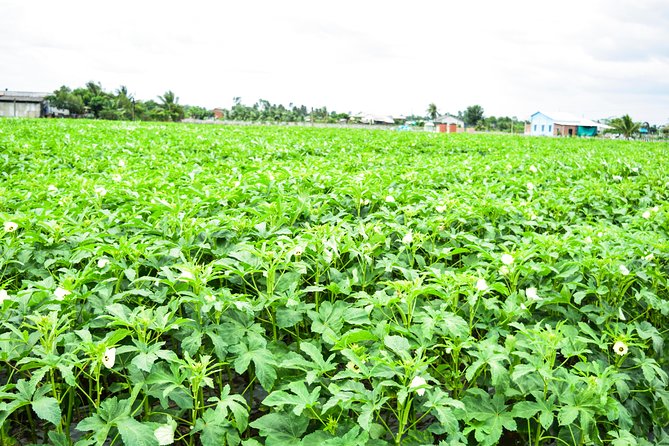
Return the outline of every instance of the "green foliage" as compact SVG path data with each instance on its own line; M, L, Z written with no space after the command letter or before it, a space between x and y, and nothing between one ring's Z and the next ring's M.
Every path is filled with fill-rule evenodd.
M628 139L638 133L642 125L633 121L629 115L624 115L624 116L611 120L610 125L612 128L607 131L610 133L615 133L619 134Z
M134 122L1 120L0 245L0 374L0 440L4 444L204 444L257 445L518 444L547 445L665 444L669 419L669 381L666 338L668 245L666 173L669 161L664 146L637 141L545 140L506 136L342 130L310 128L213 126ZM118 89L111 108L143 120L166 112L177 97L133 104L127 89ZM106 97L99 84L92 83L77 94Z

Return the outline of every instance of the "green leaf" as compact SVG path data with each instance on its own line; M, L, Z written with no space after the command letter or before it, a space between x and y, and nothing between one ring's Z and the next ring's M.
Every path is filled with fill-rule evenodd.
M540 409L541 411L541 406L535 402L527 401L522 401L515 404L511 412L515 418L520 418L527 419L532 418Z
M41 420L42 419L48 421L57 426L59 426L61 421L61 409L56 399L52 397L44 397L44 396L36 399L31 402L31 407Z
M410 352L410 346L409 341L405 338L401 336L393 335L389 335L384 338L384 344L392 350L402 358L404 359L408 359L411 357Z
M236 431L230 422L217 410L211 409L207 409L204 413L202 417L197 419L192 433L200 433L200 441L203 446L219 446L226 443L225 438L228 444L236 444L240 441Z
M570 406L563 406L558 413L558 422L560 426L566 426L571 424L575 421L579 414L579 410L578 407Z
M302 380L296 382L291 382L288 387L292 393L289 393L282 390L275 391L271 393L263 400L263 404L273 407L282 407L285 405L292 406L293 413L298 416L307 408L312 408L317 405L320 393L320 386L318 386L310 393Z
M291 413L270 413L252 422L250 426L259 430L260 436L266 437L265 446L292 446L299 443L303 434L306 432L309 422L308 417L299 417Z
M153 428L130 417L123 417L117 421L116 425L123 441L126 446L158 446L158 442L154 434Z

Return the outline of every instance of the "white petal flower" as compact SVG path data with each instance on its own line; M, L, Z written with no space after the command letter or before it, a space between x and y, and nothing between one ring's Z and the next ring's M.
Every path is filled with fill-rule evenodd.
M154 435L158 442L159 446L165 446L170 445L174 443L174 430L172 426L168 424L163 424L154 431Z
M61 301L65 298L64 297L71 294L71 291L65 289L61 287L57 287L54 292L54 293L56 300Z
M126 165L125 161L122 159L121 158L118 162L118 166L121 167L125 167Z
M5 232L13 232L17 230L18 228L18 224L14 222L10 221L6 221L5 223L4 221L4 228Z
M412 233L410 230L402 239L402 243L407 245L412 243L413 242L413 238Z
M98 260L97 263L98 268L102 269L110 263L110 260L106 258L103 257Z
M619 267L619 272L624 276L628 276L630 273L629 269L623 264L622 263Z
M514 257L509 254L504 254L501 256L501 260L504 265L511 265L514 261Z
M593 242L592 238L590 236L586 236L584 240L585 243L588 244L592 244Z
M538 171L537 167L533 165L531 165L529 169L532 173L537 173Z
M481 278L479 280L478 278L476 285L476 289L479 291L485 291L488 289L488 285L485 279Z
M439 205L435 207L435 208L438 213L443 213L447 209L446 206L440 205Z
M537 289L533 287L530 287L525 290L526 297L530 300L535 301L540 300L540 297L538 296Z
M425 387L427 383L425 379L419 376L415 376L412 380L409 386L410 391L411 390L415 390L416 393L420 396L424 395L425 391Z
M532 191L534 188L535 187L533 183L529 182L528 182L526 186L529 191Z
M58 190L57 186L56 186L52 184L48 186L48 191L51 192L57 192Z
M657 213L658 211L659 213L659 206L653 206L655 207L651 208L652 211Z
M116 348L112 347L110 348L106 348L103 356L102 361L103 365L107 368L110 369L115 365Z
M94 192L98 195L100 196L104 196L107 194L107 190L102 186L97 186L94 188Z
M509 268L505 265L503 265L499 270L499 274L501 275L505 275L509 274Z
M646 210L648 211L643 212L642 217L645 219L650 219L651 215L650 211Z
M193 280L194 278L194 276L192 272L187 270L181 270L181 273L179 277L179 280L187 281L189 280Z
M622 341L617 341L613 346L613 350L617 355L622 356L623 356L628 353L628 346Z
M1 290L0 291L0 306L5 300L9 300L10 298L7 291L3 289Z
M618 182L622 181L623 177L619 175L615 175L611 178L615 181Z
M385 201L388 203L394 203L395 201L394 197L391 195L389 195L385 197Z

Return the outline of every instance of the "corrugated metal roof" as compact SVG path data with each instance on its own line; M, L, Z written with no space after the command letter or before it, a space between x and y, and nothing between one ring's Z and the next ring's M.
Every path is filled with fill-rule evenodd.
M570 125L586 127L610 128L604 124L599 123L595 121L577 116L570 113L564 112L537 112L531 116L533 116L537 114L541 114L553 120L555 124L562 125Z
M447 124L455 124L459 125L464 126L464 121L461 120L453 116L447 114L445 115L439 116L435 121L436 123Z
M0 92L0 101L5 102L41 102L51 93L33 92L29 92L11 91L5 90Z

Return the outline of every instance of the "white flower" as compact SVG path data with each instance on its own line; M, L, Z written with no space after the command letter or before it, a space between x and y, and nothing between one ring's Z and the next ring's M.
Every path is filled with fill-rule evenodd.
M626 276L630 274L630 272L628 268L623 264L622 263L619 267L619 272L624 276Z
M533 301L540 300L540 297L538 296L537 289L533 287L530 287L525 290L526 298Z
M521 302L520 307L522 310L526 310L527 308L523 302L522 304Z
M628 351L628 346L622 341L616 341L613 346L613 350L616 354L620 356L624 356Z
M506 253L501 256L501 260L504 265L510 265L514 262L514 258L510 254Z
M51 192L57 192L58 190L58 188L54 185L53 184L48 186L48 191Z
M187 270L181 270L181 275L179 276L179 280L187 281L188 280L193 280L194 278L194 276L192 272Z
M509 270L507 266L505 265L503 265L499 270L499 274L501 275L505 275L509 274Z
M216 297L213 295L209 294L204 297L204 298L206 302L212 303L216 301Z
M115 365L116 348L112 347L110 348L106 348L103 356L102 361L103 365L107 368L110 369Z
M18 228L18 224L14 222L10 221L6 221L5 223L4 221L4 228L5 232L13 232L17 230Z
M97 263L98 268L102 269L110 263L110 260L106 258L103 257L98 260Z
M538 171L537 167L533 165L531 165L529 169L532 173L537 173Z
M479 291L485 291L488 289L488 285L485 279L481 278L477 279L476 288Z
M402 243L407 245L412 243L413 242L413 238L412 233L410 230L402 239Z
M658 211L659 213L659 206L653 206L655 207L651 208L652 211L657 213Z
M94 188L94 192L98 195L100 196L104 196L107 194L107 190L102 186L97 186Z
M118 162L118 166L121 167L125 167L126 165L125 161L122 159L121 158Z
M5 300L9 300L10 298L7 291L3 289L1 290L0 291L0 306Z
M234 187L239 187L241 184L241 182L239 181L235 181L234 183Z
M623 177L619 175L615 175L611 178L615 181L618 182L622 181Z
M435 208L438 213L442 213L445 212L447 206L439 205L435 207Z
M529 191L532 191L533 190L535 186L532 184L534 183L528 182L526 186Z
M159 446L165 446L170 445L174 443L174 430L172 426L168 424L163 424L154 430L154 435L158 442Z
M622 310L622 308L619 308L618 317L620 320L625 321L626 321L626 318Z
M427 383L425 379L419 376L415 376L412 380L409 386L410 391L415 389L415 391L419 396L423 396L425 392L425 387Z
M385 197L385 201L388 203L394 203L395 201L394 197L391 195L389 195Z
M588 244L592 244L593 242L592 238L590 236L586 236L584 240L585 243Z
M111 177L111 179L115 182L119 182L123 179L122 178L120 174L113 174Z
M642 217L645 219L650 219L651 215L650 211L646 210L648 211L643 212Z
M61 301L65 298L64 297L71 294L71 291L65 289L61 287L57 287L54 292L54 293L56 300Z

